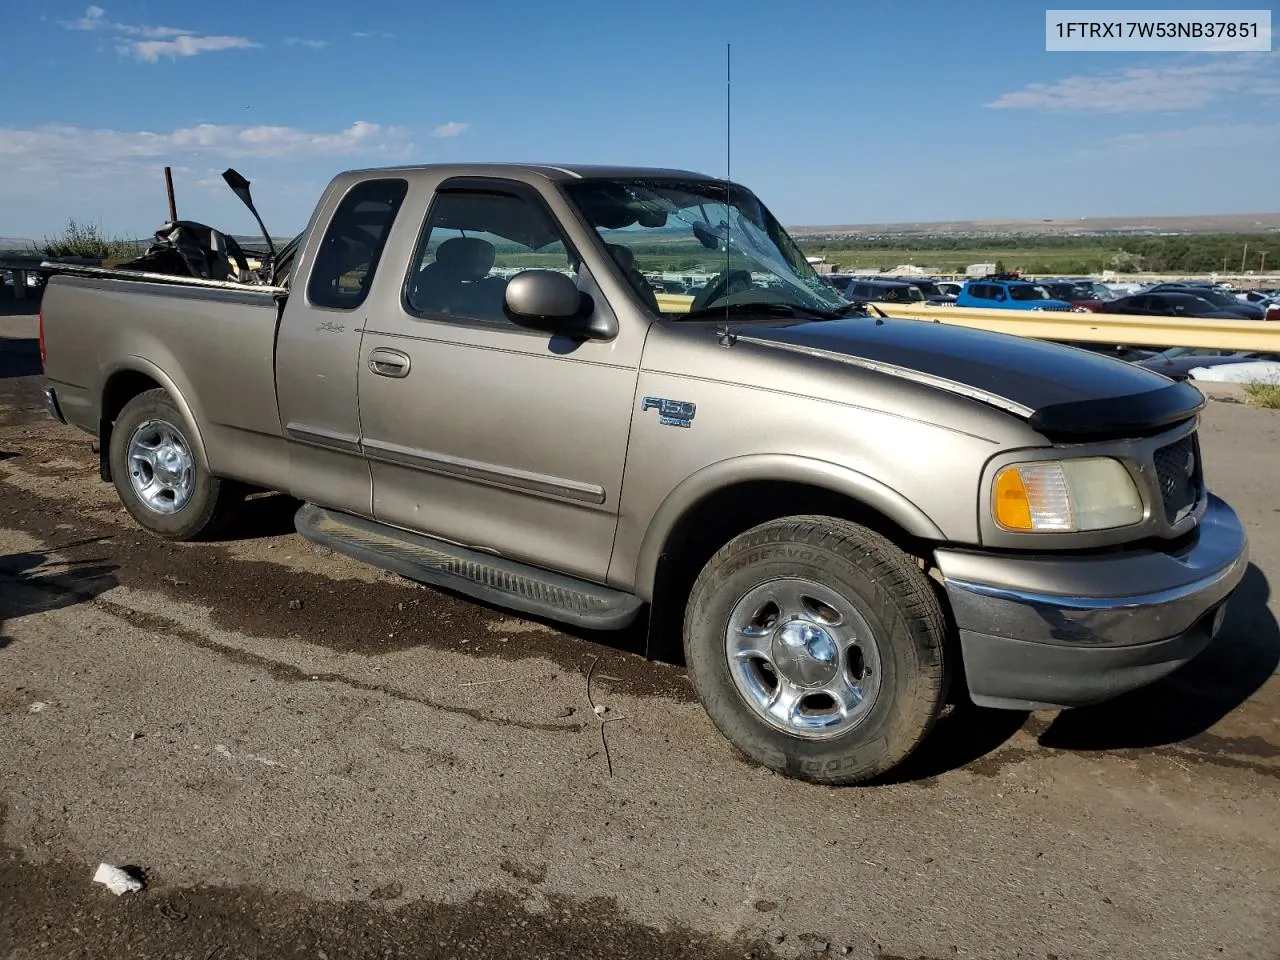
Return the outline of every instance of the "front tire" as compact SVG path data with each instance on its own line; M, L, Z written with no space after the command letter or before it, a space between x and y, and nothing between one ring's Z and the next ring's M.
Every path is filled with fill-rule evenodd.
M708 562L694 584L686 608L684 646L691 681L712 722L747 757L781 774L835 786L862 782L883 774L903 761L921 743L944 706L949 679L945 620L937 597L919 566L887 539L850 521L808 515L769 522L735 537Z
M109 454L112 479L123 505L140 526L157 536L177 542L215 535L231 520L243 499L238 484L212 475L197 447L189 441L192 431L182 413L164 389L153 389L137 395L124 406L111 431Z

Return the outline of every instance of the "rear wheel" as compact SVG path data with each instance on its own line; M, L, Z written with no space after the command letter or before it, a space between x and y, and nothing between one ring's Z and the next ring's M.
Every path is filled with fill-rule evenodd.
M192 442L186 419L163 388L142 392L125 405L112 429L109 451L112 478L123 505L143 528L158 536L173 540L188 540L215 535L232 518L243 497L239 484L213 476Z
M924 738L945 703L948 682L944 616L930 584L916 564L888 540L857 524L829 517L797 517L770 522L736 537L710 560L693 586L686 611L685 652L691 680L708 714L723 734L748 757L785 775L828 784L853 784L883 774L906 758Z

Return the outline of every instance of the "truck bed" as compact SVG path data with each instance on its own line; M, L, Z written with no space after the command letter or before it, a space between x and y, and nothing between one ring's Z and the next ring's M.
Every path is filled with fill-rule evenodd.
M68 422L96 435L104 404L110 406L112 383L128 377L147 376L182 400L198 428L211 468L221 475L261 479L261 465L250 467L256 454L278 454L283 442L275 391L275 340L283 289L90 267L61 268L50 279L43 299L42 328L46 355L46 375L56 389Z

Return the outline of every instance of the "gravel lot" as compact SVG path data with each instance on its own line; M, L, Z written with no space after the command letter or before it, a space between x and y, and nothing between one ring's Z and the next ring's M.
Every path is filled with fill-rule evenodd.
M258 498L232 540L208 545L167 545L140 533L97 477L87 437L48 420L40 403L33 317L0 320L0 958L142 958L627 957L1102 958L1280 957L1280 631L1271 581L1280 571L1280 413L1213 402L1203 432L1210 484L1242 513L1251 533L1253 563L1219 642L1175 677L1105 706L1063 714L954 710L895 783L840 790L801 785L746 764L710 726L678 668L637 657L638 636L571 635L380 573L307 544L291 532L293 503L277 495ZM100 860L144 869L148 890L118 899L90 880ZM610 709L607 756L587 698L586 671L595 663L590 694Z

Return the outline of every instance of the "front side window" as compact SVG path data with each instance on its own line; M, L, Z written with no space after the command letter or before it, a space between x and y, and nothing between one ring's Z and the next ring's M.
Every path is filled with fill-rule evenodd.
M570 256L551 215L530 201L514 194L452 191L439 194L432 205L411 266L405 292L405 303L410 312L423 317L460 319L497 323L510 323L504 311L505 291L509 278L525 270L536 269L560 271L577 280L577 262Z
M407 182L402 179L375 179L361 182L350 189L340 202L325 232L315 258L307 288L307 296L312 305L338 309L355 309L365 301L388 235L407 192Z
M1049 299L1048 295L1042 288L1028 284L1011 285L1008 289L1010 298L1016 301L1024 302Z
M731 309L746 313L764 308L780 311L793 310L825 315L845 310L849 305L822 280L802 252L760 201L746 189L716 181L689 179L600 179L577 181L564 187L565 193L608 248L633 286L677 277L685 278L693 295L649 304L652 311L667 316L710 319Z

